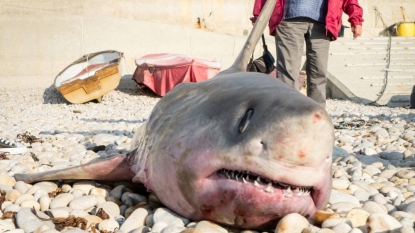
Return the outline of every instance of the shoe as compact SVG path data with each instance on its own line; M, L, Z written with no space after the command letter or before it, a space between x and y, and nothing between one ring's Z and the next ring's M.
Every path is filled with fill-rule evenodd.
M26 152L27 150L27 148L25 146L11 142L5 139L0 137L0 152L4 152L12 154L22 154Z

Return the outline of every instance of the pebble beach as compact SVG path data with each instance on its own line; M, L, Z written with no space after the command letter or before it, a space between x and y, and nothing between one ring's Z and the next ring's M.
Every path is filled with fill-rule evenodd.
M92 232L143 233L147 232L162 233L228 233L254 233L260 231L234 229L207 221L195 222L178 215L159 203L156 197L145 192L143 186L124 183L91 181L46 181L30 184L14 180L15 173L32 173L65 168L87 163L95 159L123 154L128 151L136 128L147 120L159 98L144 88L139 88L130 80L123 80L124 85L104 96L102 103L69 104L54 88L0 88L0 137L22 144L28 148L27 152L20 154L6 154L0 157L0 232L19 233L47 233L62 232L73 233ZM318 212L313 220L308 220L297 214L286 215L270 232L339 233L358 233L393 232L414 233L415 211L415 110L404 108L393 108L363 105L341 100L328 100L326 108L335 125L335 141L332 168L333 187L331 196L326 208ZM25 142L16 135L33 135L36 140ZM88 149L98 145L105 145L105 149L97 152Z

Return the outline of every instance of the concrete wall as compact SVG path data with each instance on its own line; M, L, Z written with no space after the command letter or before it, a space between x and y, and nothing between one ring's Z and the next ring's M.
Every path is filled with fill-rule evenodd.
M121 0L117 1L111 0L0 0L0 86L9 85L16 79L26 80L21 85L33 86L53 83L54 77L64 68L73 61L87 53L103 50L112 49L124 52L126 60L122 64L123 74L131 74L135 68L134 59L150 53L178 53L194 57L220 61L225 68L231 64L237 55L245 40L244 30L250 30L252 26L248 19L251 14L253 1L231 0L222 1L172 0L139 0L131 1ZM268 38L271 50L275 51L274 43L272 38ZM259 55L261 51L259 49L255 52ZM219 33L225 31L230 33Z
M189 56L220 61L225 69L232 63L246 39L246 35L252 27L248 19L252 13L253 0L0 0L0 87L10 84L15 79L24 80L20 84L30 86L52 84L55 76L70 63L85 54L102 50L112 49L124 52L126 60L122 68L124 74L131 74L135 68L134 59L150 53L159 53L164 52L185 54ZM372 8L377 7L387 25L401 21L401 6L405 7L408 20L415 21L415 0L402 0L398 3L384 0L361 0L360 3L365 11L364 36L376 35L383 27ZM275 54L274 38L267 36L269 48ZM255 56L259 56L262 51L258 46ZM350 32L346 32L346 36L350 36Z
M362 7L364 11L364 22L363 26L364 30L362 35L366 37L374 36L378 36L379 32L384 29L383 25L382 20L384 21L385 25L389 26L395 23L403 21L403 14L401 8L402 6L404 9L404 14L407 21L415 22L415 0L400 0L396 1L388 0L359 0L359 3ZM347 23L347 17L348 16L344 15L343 21ZM376 12L375 7L377 10Z

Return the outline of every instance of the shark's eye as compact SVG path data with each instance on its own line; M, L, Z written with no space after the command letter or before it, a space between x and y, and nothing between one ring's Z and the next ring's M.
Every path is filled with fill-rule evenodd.
M254 110L252 109L248 109L242 118L239 124L239 125L238 129L239 133L243 133L245 131L249 124L250 120L252 117L254 113Z

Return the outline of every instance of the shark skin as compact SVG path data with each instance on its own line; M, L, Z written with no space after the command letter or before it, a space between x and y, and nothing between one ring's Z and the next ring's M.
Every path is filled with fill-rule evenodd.
M267 229L274 227L278 219L290 213L299 213L305 216L313 216L316 210L325 207L331 191L331 177L330 172L334 139L333 127L330 116L319 104L278 80L262 74L254 73L236 73L195 84L191 83L181 84L166 95L155 107L151 118L134 137L136 151L129 158L132 172L136 174L132 181L145 184L148 190L155 193L165 205L180 214L194 220L207 219L234 227L250 229Z
M331 119L323 107L277 79L261 73L244 72L250 55L264 30L277 0L268 0L241 52L233 65L213 78L199 83L182 83L175 87L156 104L148 120L135 133L130 152L126 155L95 161L81 166L55 171L31 174L16 174L14 179L32 183L45 180L76 179L114 180L128 180L144 184L149 192L153 192L165 206L183 216L193 220L210 220L226 225L244 229L273 229L281 218L290 213L298 213L311 218L317 210L325 207L331 193L331 166L334 141L334 131Z

